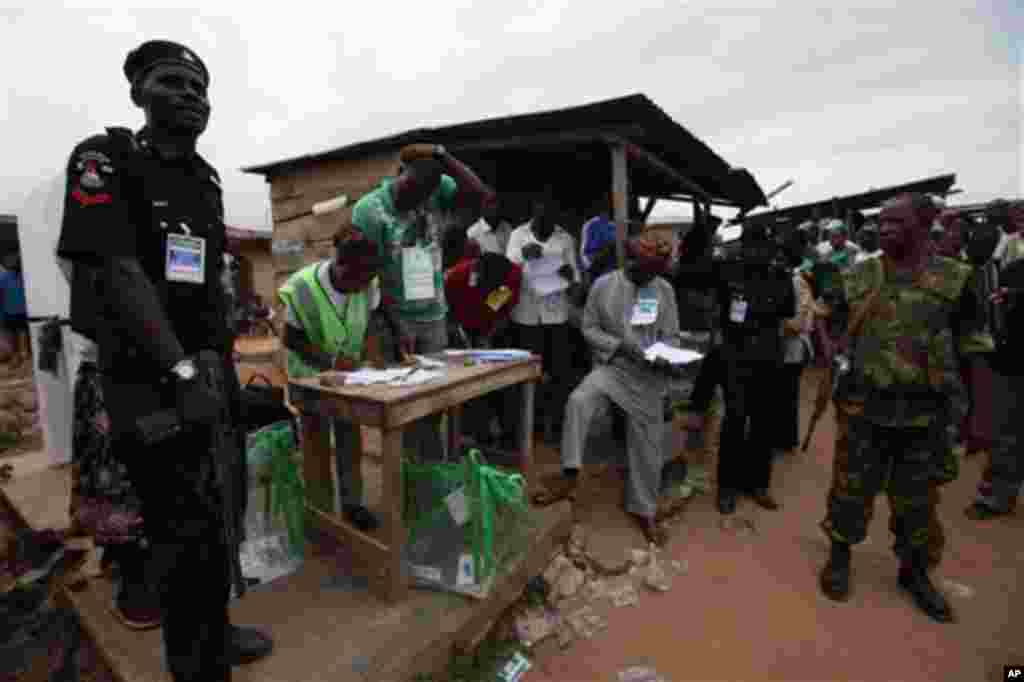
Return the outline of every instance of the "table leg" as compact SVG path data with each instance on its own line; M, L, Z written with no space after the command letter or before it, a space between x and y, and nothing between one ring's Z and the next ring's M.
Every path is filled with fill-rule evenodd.
M382 501L383 531L388 550L386 565L374 568L381 577L385 585L385 598L390 601L400 601L408 596L408 582L403 572L402 561L402 554L406 538L406 531L402 516L404 494L401 470L402 446L402 428L382 431L382 469L383 479Z
M523 399L521 425L520 466L521 472L526 482L527 491L533 491L533 440L534 418L534 405L536 385L536 381L528 381L523 384Z
M461 406L455 406L448 411L447 429L448 433L448 459L455 461L461 452L461 421L462 411Z
M301 419L303 448L303 475L306 491L307 502L317 509L329 514L333 514L336 496L335 481L331 465L333 456L330 444L330 422L327 417L303 415Z

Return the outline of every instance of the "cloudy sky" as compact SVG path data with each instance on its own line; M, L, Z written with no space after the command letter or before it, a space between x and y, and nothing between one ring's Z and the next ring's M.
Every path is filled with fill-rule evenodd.
M141 125L141 114L131 103L121 69L125 54L143 40L168 37L191 46L209 65L214 115L199 148L223 175L228 223L270 228L268 190L260 177L239 173L240 167L309 153L414 128L557 108L642 92L734 166L749 168L767 192L790 178L796 183L775 200L782 207L947 172L957 172L961 203L1024 194L1024 75L1024 15L1017 0L886 2L887 7L845 3L690 2L649 0L614 3L559 0L399 0L391 2L277 3L206 2L203 9L148 9L137 4L98 11L36 0L26 9L0 9L0 49L7 83L0 176L0 213L17 213L28 191L61 168L75 143L109 125ZM680 215L681 207L666 204L655 215Z

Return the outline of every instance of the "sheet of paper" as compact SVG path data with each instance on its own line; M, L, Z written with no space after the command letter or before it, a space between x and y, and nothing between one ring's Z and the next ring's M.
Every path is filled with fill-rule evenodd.
M676 348L660 342L658 342L646 349L645 355L649 361L653 361L659 358L665 359L672 364L680 365L687 364L700 360L705 356L692 350Z
M414 359L418 362L420 366L429 369L444 369L447 365L442 361L433 359L420 355L413 355Z
M558 271L565 263L560 255L553 256L543 256L537 259L526 261L525 273L528 285L539 296L547 296L564 290L569 287L569 281L559 275Z

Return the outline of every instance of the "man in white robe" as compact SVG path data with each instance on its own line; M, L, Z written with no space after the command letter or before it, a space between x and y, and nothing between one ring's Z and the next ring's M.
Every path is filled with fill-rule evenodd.
M671 246L666 240L655 237L642 237L629 241L627 268L614 270L597 280L589 293L583 317L583 333L594 353L595 367L569 397L564 423L561 453L563 476L549 485L548 499L571 497L582 465L587 436L595 419L615 404L627 414L627 450L629 471L626 495L626 510L637 523L648 541L663 544L666 531L655 522L664 460L663 451L664 405L672 370L666 361L648 362L644 350L658 342L678 347L680 330L675 292L668 282L657 275L664 271L671 255Z

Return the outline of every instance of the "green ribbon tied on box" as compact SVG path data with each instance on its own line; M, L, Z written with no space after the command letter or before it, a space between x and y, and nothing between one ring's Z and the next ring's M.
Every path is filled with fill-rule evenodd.
M484 568L480 573L487 576L492 575L497 568L494 547L493 511L499 508L512 508L523 505L525 498L525 478L520 474L509 474L486 464L479 450L473 448L464 459L464 463L467 468L466 479L473 487L475 494L471 498L479 500L484 513L474 514L472 520L476 527L475 532L479 541L473 543L474 560L477 566Z

